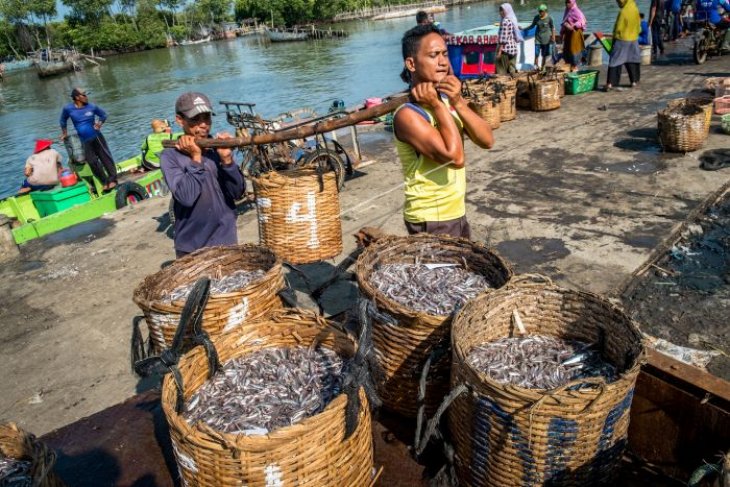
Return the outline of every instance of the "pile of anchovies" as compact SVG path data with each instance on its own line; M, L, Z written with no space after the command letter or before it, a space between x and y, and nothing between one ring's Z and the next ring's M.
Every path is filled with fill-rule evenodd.
M23 460L17 460L9 457L5 457L0 454L0 487L30 487L32 483L31 475L30 474L31 462Z
M259 269L254 271L239 270L231 274L217 279L212 277L209 292L212 295L223 294L239 290L249 285L255 281L263 277L265 272ZM195 285L194 281L175 288L172 292L164 293L166 301L173 302L179 300L186 300Z
M417 264L384 264L377 267L370 275L370 283L388 297L412 310L440 316L449 315L463 306L465 302L482 292L489 287L489 283L482 275L471 272L467 270L459 264Z
M199 389L187 402L184 417L191 424L202 421L215 430L231 434L263 435L282 427L292 425L320 412L342 391L344 376L348 364L332 350L322 347L311 349L305 347L283 348L276 347L263 349L227 362L219 372Z
M533 389L554 389L576 379L594 377L603 377L608 383L617 380L617 369L604 359L601 353L589 344L584 342L563 340L555 337L539 335L533 335L524 337L507 337L478 346L468 354L467 363L476 369L482 371L498 382Z

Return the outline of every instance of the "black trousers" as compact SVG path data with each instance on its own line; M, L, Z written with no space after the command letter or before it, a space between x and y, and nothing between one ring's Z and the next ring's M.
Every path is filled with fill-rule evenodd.
M116 166L106 141L103 135L99 134L96 138L90 140L83 143L83 147L86 160L90 167L94 176L98 178L105 185L113 182L117 183L117 177Z
M640 83L640 63L626 63L622 66L626 67L629 77L631 83ZM614 87L618 86L620 81L622 65L608 68L607 79L608 84Z
M661 23L657 21L651 26L652 44L652 50L653 54L663 54L664 50L663 37L661 29Z

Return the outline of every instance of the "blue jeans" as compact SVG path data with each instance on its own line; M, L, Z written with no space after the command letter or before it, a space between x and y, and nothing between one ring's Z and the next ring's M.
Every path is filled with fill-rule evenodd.
M31 191L44 191L52 189L56 186L54 185L31 185L26 178L23 182L20 188L30 188Z

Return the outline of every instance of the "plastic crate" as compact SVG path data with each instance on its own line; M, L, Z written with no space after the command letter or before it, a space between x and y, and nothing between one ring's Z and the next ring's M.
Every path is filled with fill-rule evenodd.
M81 204L90 201L90 196L87 187L84 183L77 183L76 185L64 188L60 186L51 190L45 191L37 191L31 192L31 198L40 216L43 217L65 210L73 206Z
M598 70L584 70L572 73L567 73L565 76L565 88L566 94L574 95L595 90L598 84Z
M721 117L721 127L724 133L730 135L730 114L726 114Z

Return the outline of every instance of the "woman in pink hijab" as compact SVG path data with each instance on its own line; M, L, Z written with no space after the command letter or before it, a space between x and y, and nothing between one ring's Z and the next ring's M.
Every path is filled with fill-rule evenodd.
M563 56L566 62L571 65L571 70L576 72L581 61L582 53L585 48L583 33L587 23L583 12L579 9L575 0L566 0L566 7L561 26L561 35L563 39Z

